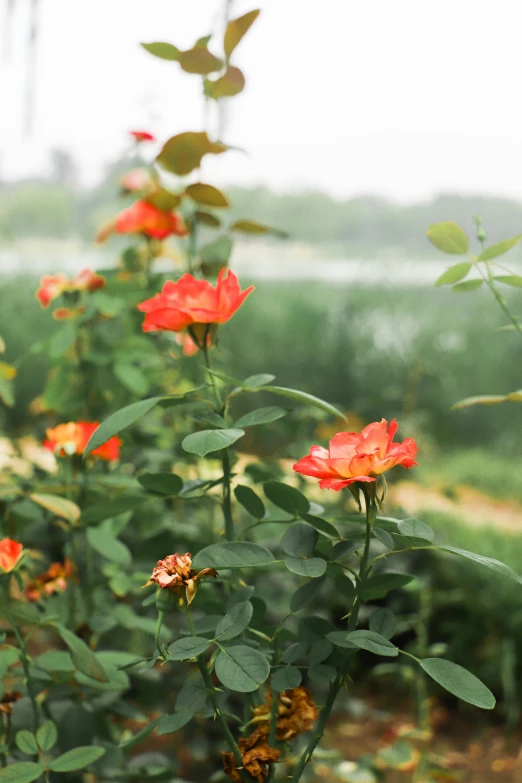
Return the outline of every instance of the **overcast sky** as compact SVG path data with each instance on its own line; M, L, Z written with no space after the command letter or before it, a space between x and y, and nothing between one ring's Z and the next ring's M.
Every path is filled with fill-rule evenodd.
M260 0L232 0L233 16L259 6L263 14L236 52L235 60L247 76L246 92L231 101L226 141L249 151L249 156L233 152L205 164L205 176L219 183L266 183L281 189L320 188L341 196L375 192L405 201L423 198L440 191L484 192L522 198L522 127L520 37L522 10L519 0L348 0ZM186 49L200 36L216 28L224 0L40 0L40 35L37 54L37 98L32 138L23 138L21 120L26 77L25 46L27 0L18 0L11 37L11 59L0 66L0 158L4 177L42 172L49 147L70 149L80 163L85 180L97 178L104 163L124 148L129 128L149 129L164 140L178 131L202 129L202 105L199 77L182 74L177 64L157 60L138 46L140 41L166 40Z

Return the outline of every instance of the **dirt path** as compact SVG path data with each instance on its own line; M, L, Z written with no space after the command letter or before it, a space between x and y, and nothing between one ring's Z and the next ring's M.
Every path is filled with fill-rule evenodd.
M495 499L470 487L463 486L456 489L454 497L450 497L436 487L427 487L408 481L403 481L389 488L389 498L393 504L402 507L407 514L414 516L424 511L434 511L452 515L471 525L490 526L512 532L522 532L522 507L514 501L506 501Z

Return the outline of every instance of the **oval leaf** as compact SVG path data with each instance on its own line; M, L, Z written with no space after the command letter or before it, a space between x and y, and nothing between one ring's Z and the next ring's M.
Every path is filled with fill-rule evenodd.
M400 521L397 526L400 534L404 536L425 539L431 541L434 539L435 535L434 531L429 526L423 522L414 518L411 518Z
M216 429L214 430L203 430L186 436L182 441L182 445L185 451L196 454L201 457L205 456L209 453L226 448L231 445L244 436L245 432L241 429Z
M388 639L391 639L395 632L397 625L397 621L395 616L388 608L381 607L372 612L369 621L369 626L370 630Z
M520 584L522 580L521 579L512 568L497 560L484 556L465 550L450 546L443 545L438 547L440 550L448 552L470 560Z
M67 646L74 664L79 671L95 680L103 683L108 682L108 678L101 664L92 651L82 640L70 631L62 626L56 626L59 633L63 641Z
M387 572L369 578L365 583L363 587L362 593L364 600L372 600L384 597L390 590L401 588L413 580L413 576L402 573Z
M265 508L263 502L258 496L249 486L239 485L235 487L234 492L236 499L255 519L262 519L265 514Z
M476 405L491 405L506 402L508 398L506 395L483 395L479 396L472 396L459 401L452 406L453 409L458 409L470 407Z
M327 562L321 558L314 558L302 559L290 557L285 560L285 566L292 572L298 575L311 578L316 578L321 576L325 573Z
M501 241L501 242L487 248L478 256L477 261L486 261L497 257L507 252L518 243L522 239L522 235L519 235L512 238Z
M112 534L106 529L102 527L88 527L86 533L86 537L90 546L103 557L108 560L123 566L129 566L132 562L132 556L129 549Z
M196 657L206 651L212 642L208 639L201 637L193 636L179 639L169 646L168 651L167 650L169 659L176 661L181 661Z
M165 715L159 720L157 728L157 735L163 735L173 733L177 731L189 722L194 716L194 712L190 709L182 709L170 715Z
M253 605L248 601L244 601L234 605L220 621L217 626L215 634L216 640L220 642L232 639L236 637L245 630L249 624L253 613Z
M482 709L493 709L495 705L495 698L489 689L475 676L461 666L445 659L429 658L420 661L421 667L431 678L448 691L460 699Z
M291 612L297 612L311 601L318 594L325 582L326 578L325 576L318 578L304 584L292 595L290 602L290 608Z
M270 682L272 689L279 693L287 690L296 688L301 684L302 678L300 670L293 666L284 666L276 671L272 676Z
M21 730L16 733L15 740L17 746L25 755L38 755L38 748L36 739L33 733L27 730Z
M211 53L206 47L200 46L196 46L191 49L180 53L178 60L179 60L182 70L188 73L194 74L205 75L221 69L223 65L222 61Z
M484 280L476 278L478 279L471 279L457 284L452 287L452 291L458 293L462 293L474 291L480 288L483 284Z
M102 757L106 753L105 748L93 746L81 746L71 750L52 760L49 766L52 772L68 772L82 769L92 764Z
M100 424L91 437L84 451L84 458L93 450L101 446L105 443L113 436L119 433L153 408L164 398L160 397L152 397L132 404L117 411Z
M255 691L269 677L270 669L268 661L260 652L244 645L240 645L221 649L215 661L215 673L223 685L231 690L244 693Z
M496 276L495 280L509 286L517 288L522 288L522 276L516 275L502 275L500 276Z
M262 391L269 391L277 395L289 398L301 403L315 407L333 415L334 417L346 420L346 417L334 406L308 393L283 387L265 385ZM258 389L249 389L253 391Z
M435 247L445 253L463 255L468 252L469 242L467 235L454 221L447 221L436 224L431 224L427 232L427 237Z
M435 285L438 286L453 284L463 279L468 274L472 267L472 262L463 262L450 267L436 280Z
M185 190L185 194L197 203L206 206L218 208L228 208L230 205L228 200L224 194L218 189L212 185L201 183L195 183L188 186Z
M51 720L46 720L37 731L37 741L42 751L47 752L56 744L58 738L57 727Z
M28 762L10 763L7 767L0 769L0 783L31 783L41 776L44 772L44 768L41 763Z
M147 490L163 495L177 495L183 487L183 481L178 475L171 473L143 473L137 477L140 484Z
M199 569L207 567L212 567L217 569L230 568L235 568L258 567L268 565L275 561L271 552L263 546L248 542L227 542L225 543L211 545L198 552L193 561L193 567Z
M242 416L235 422L234 426L240 428L259 425L273 422L285 416L288 412L278 406L266 406L252 411Z
M251 11L236 19L229 22L225 31L224 40L224 48L225 54L228 60L234 50L260 14L260 10L256 9Z
M287 529L281 541L281 546L285 554L296 557L307 556L312 553L316 545L319 535L317 531L310 525L304 522L296 522Z
M57 516L66 520L72 524L79 520L81 512L78 506L73 502L65 498L62 498L54 495L38 493L33 493L28 496L33 502L51 512Z
M165 144L157 158L157 162L165 169L180 176L184 176L200 166L202 158L207 154L221 154L227 150L227 146L221 143L211 141L206 132L185 132L171 137Z
M275 376L270 374L261 373L250 376L244 380L242 386L247 389L251 388L255 388L269 384L274 380L275 380Z
M179 49L171 44L164 42L153 42L151 43L141 43L141 46L148 52L154 56L164 60L175 61L179 60L179 57L181 53Z
M346 638L357 647L364 649L376 654L388 657L394 657L398 656L399 652L398 648L389 641L385 636L370 630L358 630L348 634Z
M263 489L265 494L272 503L290 514L295 515L300 512L307 513L310 508L310 504L307 498L297 489L281 482L271 480L263 484Z

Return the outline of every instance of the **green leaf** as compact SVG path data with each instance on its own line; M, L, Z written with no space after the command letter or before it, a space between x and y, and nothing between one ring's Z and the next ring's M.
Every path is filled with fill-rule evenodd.
M452 409L461 409L477 405L490 405L502 403L507 401L508 396L504 395L482 395L480 396L474 396L465 398L459 401L452 406Z
M333 525L325 520L312 514L303 512L299 512L299 516L317 530L330 538L339 539L339 533Z
M390 550L394 548L394 542L393 538L390 533L379 527L375 526L373 529L373 533L374 537L378 539L382 544Z
M298 642L290 645L283 653L280 659L286 663L292 663L296 661L305 656L308 648L307 644L303 642Z
M447 254L453 254L464 255L468 252L469 246L469 241L465 232L454 221L448 221L430 225L427 233L427 237L436 248Z
M211 141L206 132L185 132L171 137L165 144L157 158L157 162L164 169L180 176L185 176L200 166L203 157L207 154L221 154L227 150L227 146L221 143Z
M76 340L76 328L74 323L72 320L66 322L52 337L49 343L49 354L52 359L56 359L64 355Z
M256 650L243 645L239 645L221 649L215 661L215 673L223 685L233 691L244 693L253 692L269 677L270 667L266 658Z
M315 558L301 559L292 557L288 557L285 561L285 566L292 572L298 575L311 578L316 578L321 576L325 573L326 567L326 561L321 558Z
M177 495L183 487L183 480L177 475L169 472L157 473L150 473L146 472L141 474L137 477L139 483L147 490L163 495Z
M458 293L462 293L474 291L480 288L484 281L478 278L474 279L467 280L461 283L458 283L452 287L452 291Z
M270 234L282 238L287 238L288 236L287 232L274 228L250 219L243 219L235 221L230 227L231 232L232 231L244 233L252 235L266 235Z
M399 652L398 648L394 645L384 636L374 631L368 630L358 630L348 634L346 638L357 647L364 649L376 654L388 657L394 657L398 656Z
M189 435L184 438L182 442L182 446L187 452L196 454L203 457L212 452L221 450L231 445L244 436L245 432L241 429L216 429L214 430L203 430Z
M277 692L283 692L289 689L297 688L301 684L302 678L300 670L293 666L285 666L275 671L275 672L272 676L270 682L272 689Z
M331 553L331 560L342 560L364 546L364 539L358 539L352 540L350 539L340 541L333 546Z
M278 406L266 406L252 411L242 416L235 422L234 427L238 427L240 428L259 425L273 422L285 416L288 412Z
M220 228L221 224L220 219L214 215L210 213L202 211L196 211L194 214L194 218L197 222L202 224L210 228Z
M308 393L283 387L264 385L261 390L264 391L269 391L277 395L292 399L300 403L312 406L322 410L338 418L346 420L346 417L334 406ZM260 389L256 387L243 387L251 391L259 391Z
M388 608L381 607L372 612L369 621L369 626L370 630L388 639L391 639L395 632L397 625L397 621L395 616Z
M440 550L454 554L472 561L489 569L497 573L520 584L522 580L511 567L497 560L484 556L465 550L450 546L443 545L438 547Z
M224 62L212 54L206 47L200 46L195 46L191 49L180 53L179 60L182 70L188 73L193 74L205 75L217 71L221 69Z
M163 718L157 718L151 722L131 737L119 743L118 747L124 749L129 749L140 743L150 735L158 725L166 716L161 717Z
M281 541L281 546L285 554L296 557L306 556L310 555L314 551L318 538L318 532L310 525L304 522L296 522L287 529Z
M191 658L195 658L206 651L211 644L211 640L201 637L192 636L179 639L169 646L168 651L168 658L175 661L180 661L187 660Z
M242 386L247 389L256 388L269 384L275 379L275 375L261 373L250 376L243 381Z
M149 391L150 385L146 376L137 368L132 365L117 362L114 366L113 370L114 374L123 386L137 396L145 395Z
M350 641L348 641L346 631L334 631L327 634L326 638L330 641L335 645L343 648L352 649L358 649L357 645Z
M435 534L433 530L428 525L421 521L414 518L410 518L400 521L397 526L399 533L404 536L418 538L433 541Z
M124 429L151 410L164 398L160 397L152 397L132 404L117 411L102 422L91 437L84 451L84 458L93 450L101 446L105 443L113 436L119 433Z
M129 549L105 528L100 527L87 527L86 534L87 541L91 547L103 557L122 566L129 566L132 562L132 556Z
M39 728L36 735L38 744L42 751L47 752L56 744L58 737L57 728L53 721L47 720Z
M91 678L100 682L107 682L108 679L103 667L95 655L83 641L69 630L60 625L56 625L57 630L70 652L72 661L78 670Z
M420 661L420 665L427 674L440 685L458 698L475 706L484 709L493 709L495 705L495 698L489 689L475 676L461 666L445 659L429 658Z
M268 565L275 561L271 552L261 545L248 542L225 542L227 543L213 544L208 546L198 552L193 561L193 567L199 569L210 567L218 569L227 568L239 568L258 567Z
M522 288L522 276L516 275L502 275L500 276L496 276L495 279L496 281L512 287L518 288Z
M297 489L281 482L271 480L264 483L263 488L265 494L272 503L290 514L295 515L300 512L308 512L310 508L310 504L307 498Z
M209 271L212 271L212 265L219 267L226 266L230 258L233 246L233 240L228 236L221 236L212 242L202 246L199 251L199 256L203 265L210 265Z
M333 682L337 675L336 669L332 666L324 664L320 664L315 666L311 666L308 671L308 675L312 681L320 683L326 683Z
M402 573L387 572L369 578L365 583L362 592L364 600L372 600L382 598L391 590L400 588L411 582L414 577L410 575Z
M472 262L462 262L450 267L436 280L435 285L438 286L453 284L463 279L468 274L472 267Z
M141 43L141 46L152 55L161 59L172 61L178 61L181 53L179 49L171 44L164 42L153 42L151 43Z
M225 54L228 60L234 50L260 14L260 10L256 9L249 12L236 19L229 22L225 31L224 40L224 48Z
M15 740L17 746L25 755L38 755L38 748L36 739L33 733L27 730L21 730L16 733Z
M107 501L89 506L83 511L80 520L83 525L91 525L106 520L135 509L150 499L143 492L142 496L122 496L112 501Z
M173 733L177 731L189 722L194 717L194 713L189 709L182 709L170 715L163 716L159 721L157 728L157 735L163 735Z
M308 652L308 660L310 665L314 666L323 662L331 656L333 649L333 643L329 640L325 638L321 638L313 642Z
M310 602L319 592L323 586L326 580L326 575L310 581L302 585L292 596L290 602L290 608L291 612L297 612Z
M217 208L227 208L231 205L225 195L217 188L209 184L201 183L194 183L186 187L185 191L185 195L191 198L192 200L201 205Z
M72 749L52 760L49 766L50 770L54 772L68 772L82 769L92 764L102 757L105 753L105 747L89 746L82 746Z
M256 519L262 519L265 514L265 508L263 502L258 496L250 487L242 485L237 485L234 490L234 493L237 501Z
M33 493L28 496L30 500L59 517L64 519L73 524L80 518L80 509L75 503L65 498L54 495L39 493Z
M229 66L221 77L215 80L206 80L204 84L205 95L215 100L219 100L223 98L232 97L242 92L245 86L245 78L243 72L238 68L233 66Z
M487 261L497 257L507 252L519 242L522 238L522 234L509 239L504 240L487 248L478 256L477 261Z
M10 763L7 767L0 769L0 783L31 783L44 774L44 769L43 764L31 762Z
M253 606L250 601L244 601L234 605L220 621L217 626L215 634L215 639L220 642L232 639L236 637L244 631L248 626L252 617L253 611Z

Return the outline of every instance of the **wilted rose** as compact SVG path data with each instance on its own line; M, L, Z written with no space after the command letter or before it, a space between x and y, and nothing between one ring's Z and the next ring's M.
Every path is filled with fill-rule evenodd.
M198 572L192 569L192 562L190 553L187 552L184 556L176 553L168 556L158 562L154 568L148 583L157 583L161 588L171 590L181 594L184 590L189 604L192 602L196 592L198 580L205 576L216 577L218 572L211 568L205 568Z
M278 694L278 703L276 725L276 738L280 741L287 741L301 733L311 730L318 716L318 710L308 690L301 686ZM273 692L269 691L263 704L255 708L253 721L258 725L258 729L267 737L269 733L269 726L273 696Z
M45 596L49 596L58 592L64 592L67 588L74 573L74 564L70 558L65 558L64 563L58 562L52 563L46 571L35 579L30 581L26 587L24 592L29 601L33 602L38 601Z
M394 418L390 423L389 428L386 419L365 426L361 433L349 432L340 432L330 441L329 450L317 445L310 447L310 455L299 460L293 467L296 472L320 479L319 486L323 489L332 489L337 491L355 482L375 482L377 476L398 465L408 468L418 464L414 461L418 447L412 438L407 438L401 443L394 443L393 438L399 426Z
M281 751L270 747L266 741L266 737L261 731L256 729L252 734L245 738L239 738L238 743L242 758L243 767L254 781L264 783L268 778L270 770L269 765L278 761ZM243 779L235 758L232 752L223 753L223 767L225 772L234 783L242 783Z

